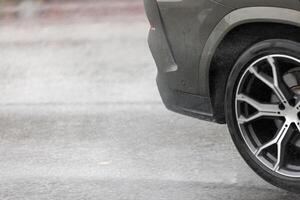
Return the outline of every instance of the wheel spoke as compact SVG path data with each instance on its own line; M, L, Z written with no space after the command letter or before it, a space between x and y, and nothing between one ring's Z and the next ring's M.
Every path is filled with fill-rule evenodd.
M293 132L288 128L287 132L281 136L277 144L277 160L276 164L275 164L273 169L274 171L278 171L283 164L284 160L285 153L287 148L288 141L289 141L291 137Z
M266 74L262 73L263 72L259 73L257 70L255 66L253 66L249 68L250 73L251 73L257 77L255 78L257 78L267 85L268 86L273 90L274 90L274 85L271 77Z
M247 117L247 118L242 115L238 118L238 122L241 124L247 123L257 119L263 116L264 115L259 114L261 113L257 113L249 117Z
M259 102L248 96L243 94L239 94L238 96L237 94L237 100L248 104L255 108L257 111L255 114L249 117L240 116L238 120L239 120L240 123L244 123L252 121L260 117L267 116L277 117L282 116L279 108L277 104L264 104Z
M277 159L276 164L275 164L273 169L274 171L278 171L283 162L286 149L286 146L290 138L292 132L288 131L290 130L290 124L288 123L284 123L273 139L260 147L258 149L255 154L258 158L262 152L263 151L270 147L274 145L277 145Z
M271 88L276 95L283 104L288 104L289 100L293 99L293 97L287 88L283 81L279 72L278 65L275 61L273 57L269 56L268 56L267 60L272 69L272 74L273 78L266 74L262 72L258 72L256 67L254 66L250 67L249 71L257 78L264 83L270 88Z
M264 150L272 146L273 145L277 144L277 143L282 135L282 134L286 132L287 130L286 124L285 123L282 127L277 133L273 139L260 147L258 149L256 152L256 156L259 156L263 150Z
M293 99L293 96L289 89L284 82L283 78L283 74L280 69L279 65L272 56L268 56L267 60L270 65L272 69L273 78L274 82L275 89L278 90L278 91L284 98L281 99L281 101L287 100L288 102Z
M279 75L277 68L275 64L275 62L274 58L273 58L269 56L267 59L269 64L270 64L271 68L272 68L272 72L273 78L274 82L273 80L275 86L278 86L278 73Z

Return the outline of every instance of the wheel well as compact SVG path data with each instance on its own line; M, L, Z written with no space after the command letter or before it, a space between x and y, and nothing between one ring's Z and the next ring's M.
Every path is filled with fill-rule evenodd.
M225 123L225 118L224 105L225 95L227 80L230 74L231 70L239 56L247 49L254 44L261 41L269 39L286 39L298 42L300 42L300 28L296 26L284 24L274 23L251 23L240 25L231 30L223 39L217 48L212 60L210 67L209 76L210 95L212 102L213 109L216 120L221 123Z

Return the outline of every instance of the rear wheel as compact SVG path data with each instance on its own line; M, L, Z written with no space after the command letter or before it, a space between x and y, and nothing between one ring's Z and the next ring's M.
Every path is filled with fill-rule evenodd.
M234 66L228 81L226 95L226 119L233 140L241 155L254 171L267 181L277 186L296 192L300 192L300 44L286 40L268 40L256 44L242 54Z

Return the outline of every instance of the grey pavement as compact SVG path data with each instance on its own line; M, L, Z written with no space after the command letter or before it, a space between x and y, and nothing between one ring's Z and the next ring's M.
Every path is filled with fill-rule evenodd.
M148 25L145 19L134 21L114 21L70 23L64 24L19 24L2 26L0 30L0 126L0 199L93 199L118 200L149 199L153 200L228 199L287 199L298 199L296 195L277 189L262 180L248 168L237 152L230 138L226 126L201 121L167 111L161 103L155 84L156 69L146 43Z

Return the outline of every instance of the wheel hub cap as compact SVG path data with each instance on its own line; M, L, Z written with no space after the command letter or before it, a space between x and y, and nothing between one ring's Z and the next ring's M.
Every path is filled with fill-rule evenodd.
M291 124L292 123L298 124L299 122L299 110L295 107L289 106L280 112L282 113L282 114L285 118L286 122Z

